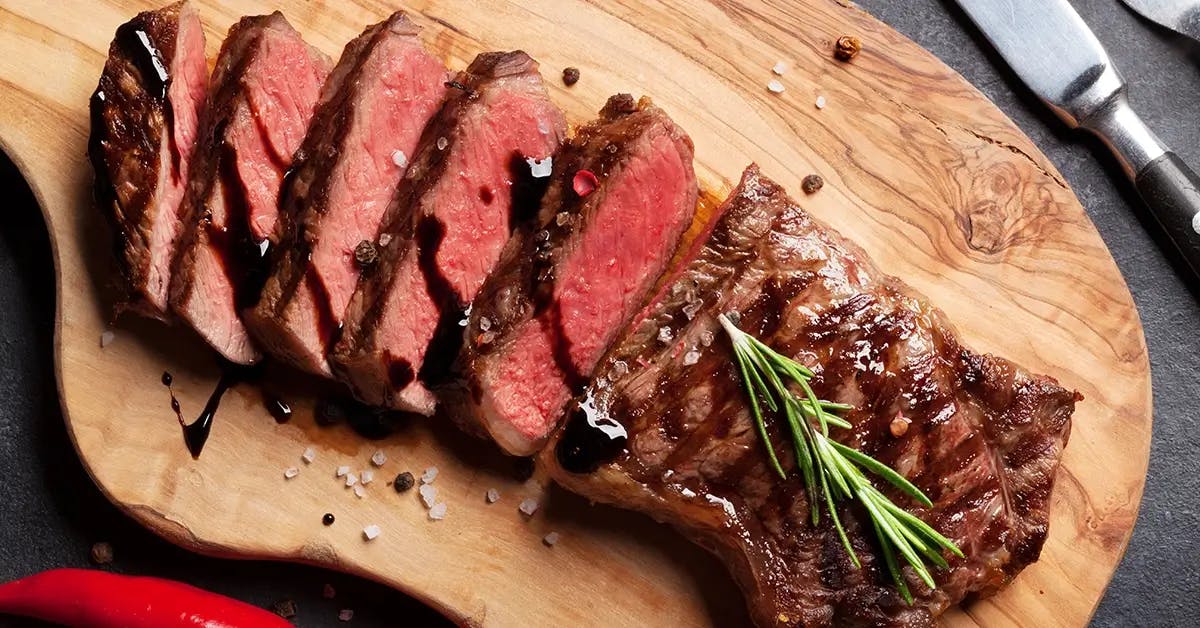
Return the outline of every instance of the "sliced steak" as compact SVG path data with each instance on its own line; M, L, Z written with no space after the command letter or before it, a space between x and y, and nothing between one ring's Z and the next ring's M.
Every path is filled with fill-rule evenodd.
M1048 377L1032 375L1005 359L975 353L961 345L942 314L899 280L881 273L860 249L811 217L752 166L725 205L723 216L696 257L605 358L595 380L542 455L556 481L587 498L635 509L675 526L724 559L746 595L752 615L759 625L933 626L933 618L968 595L993 593L1037 558L1046 536L1051 489L1078 396ZM740 312L739 327L814 369L813 388L821 398L855 406L844 415L854 428L834 431L837 438L889 465L921 488L935 504L924 509L888 486L880 489L958 544L966 558L950 558L951 569L934 573L938 589L930 590L905 566L905 578L917 601L911 607L901 600L879 555L869 520L857 506L841 505L839 515L864 566L854 568L826 515L815 528L809 521L809 504L783 432L768 412L768 432L790 476L782 481L774 474L756 430L728 340L714 317L728 311ZM911 422L900 437L888 428L898 413Z
M431 415L437 401L425 385L443 375L461 345L463 312L494 265L513 228L537 207L540 191L526 159L544 160L555 152L567 130L562 112L550 101L534 60L520 51L481 54L449 84L455 89L428 128L386 218L376 266L360 283L347 311L342 337L330 358L335 371L365 402Z
M502 261L472 306L463 361L469 385L471 413L502 448L515 455L528 455L537 449L556 424L565 403L581 388L608 345L642 306L679 245L681 237L693 220L698 195L691 140L659 109L645 100L635 104L629 94L611 97L598 120L584 126L555 159L553 175L536 226L521 233L508 246Z
M229 361L249 364L260 357L237 314L240 308L255 301L265 276L265 255L275 226L280 185L307 128L331 64L327 56L308 45L279 12L269 15L243 18L230 29L217 60L211 82L213 92L196 152L185 205L186 229L176 256L170 296L171 307Z
M90 100L91 124L89 154L95 173L95 197L113 227L114 247L122 277L122 295L118 307L158 318L168 319L168 295L172 260L181 228L180 212L198 129L198 117L204 106L208 83L204 36L198 16L185 1L155 11L143 12L118 28L96 91Z
M418 39L418 28L400 11L350 42L323 89L320 104L285 185L281 223L281 241L275 265L256 306L245 312L245 322L258 342L268 352L312 373L331 375L326 358L358 280L361 266L355 259L356 248L363 241L375 242L381 221L428 121L437 111L446 94L448 73L443 63L427 52Z

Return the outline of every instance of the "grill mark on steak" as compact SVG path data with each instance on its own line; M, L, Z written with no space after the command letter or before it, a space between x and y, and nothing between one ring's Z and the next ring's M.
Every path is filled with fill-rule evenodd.
M691 316L679 316L690 300L684 291L663 289L642 320L614 345L565 424L542 455L556 481L589 499L629 507L671 524L723 559L741 586L756 624L932 626L935 617L967 596L993 593L1037 557L1046 535L1050 490L1078 396L1048 377L1031 375L1001 358L977 355L962 347L942 315L900 281L879 272L861 250L812 218L752 166L722 209L723 214L700 250L671 281L693 286L704 305ZM839 514L863 568L853 567L827 516L815 527L808 522L809 506L784 426L768 415L766 432L790 477L780 481L766 460L729 344L715 317L730 310L740 312L739 327L815 370L811 387L822 398L855 406L845 416L853 428L832 435L895 469L924 491L935 505L924 509L891 487L881 487L891 498L956 542L967 556L934 573L939 588L929 590L906 568L905 578L917 601L910 607L900 599L881 560L867 514L855 503L839 505ZM888 426L898 411L911 421L905 436L892 437ZM612 439L595 426L607 421L608 432L625 429L624 439ZM669 344L658 339L664 324L675 330ZM700 349L700 359L686 365L683 355Z
M222 143L220 147L222 154L218 159L219 177L221 181L220 190L227 208L229 220L225 228L216 227L210 221L204 224L209 240L217 254L229 284L233 286L235 307L239 309L255 302L268 273L267 256L269 246L264 242L261 246L252 236L248 220L248 204L244 185L236 170L237 150L228 143ZM218 131L217 136L224 136L224 131Z

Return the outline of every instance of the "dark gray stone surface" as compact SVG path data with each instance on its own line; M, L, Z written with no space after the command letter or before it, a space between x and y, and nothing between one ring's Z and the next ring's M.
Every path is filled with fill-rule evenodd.
M53 278L48 242L37 208L10 162L0 156L0 469L0 581L57 566L85 566L91 544L102 539L115 544L117 570L180 579L264 606L285 598L297 601L299 626L336 626L339 608L355 609L354 626L445 624L436 614L397 592L360 580L307 567L207 559L172 547L126 519L100 495L81 467L65 435L52 375ZM1141 513L1128 553L1096 615L1095 626L1199 626L1200 561L1200 475L1194 472L1200 440L1193 400L1200 397L1200 320L1199 291L1168 263L1139 221L1137 198L1098 143L1066 131L998 63L955 7L935 0L862 0L862 6L921 44L965 76L1010 115L1060 169L1092 217L1126 277L1142 316L1153 369L1155 410L1154 444ZM1194 167L1200 167L1200 48L1134 17L1114 0L1076 0L1075 4L1109 50L1131 84L1134 105L1157 133ZM320 594L326 582L338 589L337 600L324 600ZM2 619L0 625L34 625Z

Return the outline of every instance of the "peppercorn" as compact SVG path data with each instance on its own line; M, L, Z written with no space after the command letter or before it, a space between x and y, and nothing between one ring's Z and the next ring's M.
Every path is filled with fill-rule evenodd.
M293 618L296 614L296 606L295 602L289 599L285 599L277 602L273 605L274 612L281 617L288 619Z
M815 174L809 174L802 181L801 188L804 193L810 195L820 190L823 186L823 178Z
M356 262L361 269L366 269L374 265L378 260L378 251L374 243L368 240L363 240L356 246L354 254Z
M580 77L580 69L573 67L568 67L563 70L562 79L564 84L569 87L577 83Z
M331 513L325 513L322 518L323 525L328 526L332 525L335 521L335 516Z
M859 38L852 36L841 36L836 40L834 48L834 54L835 58L841 61L849 61L855 57L861 50L862 44Z
M415 482L413 474L407 471L398 474L393 483L393 486L397 493L403 493L408 491L414 486Z
M113 560L113 550L112 545L106 542L97 542L91 547L90 556L93 563L100 565L105 565L110 564Z

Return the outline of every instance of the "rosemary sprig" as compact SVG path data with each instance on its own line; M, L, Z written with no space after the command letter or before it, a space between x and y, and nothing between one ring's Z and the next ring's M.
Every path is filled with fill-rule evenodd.
M914 485L888 466L861 452L829 438L829 427L850 428L850 424L836 413L852 409L849 405L819 400L809 384L813 374L807 367L775 351L738 328L722 313L718 319L729 337L760 437L766 447L771 466L781 478L787 478L766 430L762 405L783 417L811 506L811 519L815 526L819 521L822 500L847 553L856 567L862 567L838 516L837 502L852 498L861 503L869 515L888 570L903 598L911 604L913 599L900 570L897 553L930 588L936 587L926 562L941 568L949 567L941 551L947 550L959 557L964 556L955 544L915 516L896 505L870 482L866 471L884 479L923 506L932 506L931 501ZM794 393L789 384L796 385L801 394Z

